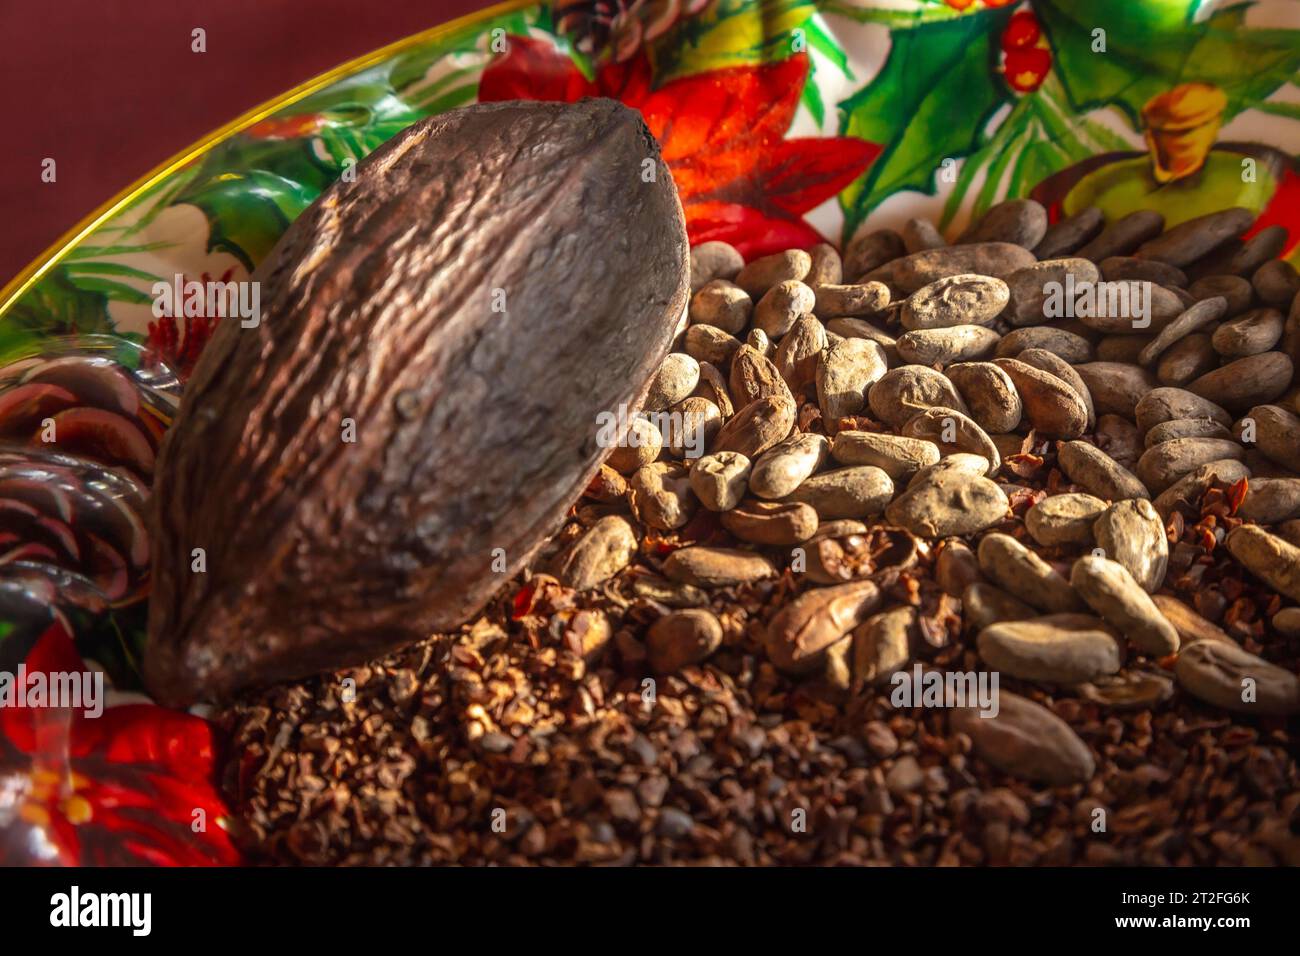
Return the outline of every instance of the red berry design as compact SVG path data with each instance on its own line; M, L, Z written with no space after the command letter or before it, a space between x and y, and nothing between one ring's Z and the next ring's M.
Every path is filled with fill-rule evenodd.
M969 8L974 4L975 0L944 0L945 3L951 8L958 11L963 11Z
M1041 31L1038 21L1032 12L1026 10L1015 13L1011 18L1006 29L1002 35L1001 42L1002 48L1005 52L1032 47L1037 43L1041 36Z
M1051 55L1048 50L1037 47L1031 47L1024 49L1014 49L1006 52L1004 70L1008 84L1018 92L1027 93L1038 89L1051 69Z

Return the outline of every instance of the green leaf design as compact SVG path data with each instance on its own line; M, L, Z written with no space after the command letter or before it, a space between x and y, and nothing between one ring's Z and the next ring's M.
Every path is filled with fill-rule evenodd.
M1300 104L1295 103L1277 102L1266 102L1256 103L1256 108L1269 114L1282 116L1287 118L1300 120Z
M808 110L819 128L823 125L825 115L825 109L822 95L815 81L816 66L814 61L810 57L808 75L801 94L801 102Z
M957 10L938 0L925 0L909 9L872 7L860 6L838 0L825 0L817 5L823 13L837 15L863 23L883 24L893 29L904 29L930 23L952 20L963 16L963 12Z
M162 241L136 244L126 243L100 244L88 243L80 245L68 251L63 260L68 263L120 255L155 251L170 247L173 243Z
M152 273L120 263L86 260L77 260L67 264L68 271L74 280L82 276L99 275L108 275L138 279L148 282L159 281L159 277Z
M957 18L939 20L892 32L892 46L883 68L865 88L840 104L842 133L886 146L864 175L840 194L845 213L844 237L849 238L874 207L891 195L906 188L932 194L936 191L935 175L943 159L964 157L979 148L982 131L993 113L1004 103L1010 93L995 70L997 53L992 38L1002 30L1011 13L1003 9Z
M981 147L965 160L955 185L946 202L941 226L947 228L968 197L969 191L981 172L986 174L983 186L972 204L971 215L977 218L999 201L1014 196L1025 196L1043 179L1073 164L1099 153L1131 149L1131 144L1086 116L1068 113L1064 101L1064 92L1057 77L1050 74L1038 91L1021 96L1007 115L991 132L981 136Z
M1081 112L1114 103L1137 129L1141 127L1141 109L1151 98L1183 82L1205 82L1221 88L1228 98L1224 120L1255 106L1292 78L1300 65L1300 30L1246 29L1244 23L1248 2L1228 8L1201 22L1192 22L1198 2L1166 3L1136 3L1131 0L1035 0L1034 9L1049 38L1057 70L1073 109ZM1094 29L1105 29L1105 52L1094 52Z
M107 312L107 298L103 290L85 287L72 281L64 264L54 267L11 307L0 324L0 350L5 353L36 338L77 333L111 333L113 328Z
M312 184L255 168L243 173L225 173L195 184L178 200L194 204L204 211L211 225L209 249L225 251L237 257L250 271L264 258L287 227L319 194L323 187L321 183Z
M841 73L848 79L853 79L853 73L850 67L846 51L841 47L836 39L830 35L817 16L808 21L805 28L811 48L834 64Z
M144 691L141 669L147 639L147 603L141 602L128 607L114 609L94 619L87 618L76 621L77 647L84 658L93 660L103 667L116 690L123 691Z
M105 299L127 302L133 304L147 304L153 301L151 296L130 285L113 280L81 275L70 275L68 280L80 290L86 292L103 294Z
M803 29L816 12L816 4L809 0L769 0L756 4L751 0L717 0L697 16L682 19L654 42L649 48L656 84L661 85L673 79L706 71L785 59L793 52L791 37L793 29Z
M303 116L315 121L316 133L307 141L290 141L293 145L315 147L306 153L301 150L287 152L283 158L292 164L287 170L268 164L259 167L291 178L306 175L318 194L339 175L348 161L358 162L403 129L422 118L423 114L395 94L388 78L388 67L381 65L358 74L296 104L285 113L286 117ZM321 168L317 174L303 171L296 165L304 157ZM262 145L282 147L289 144L270 142Z

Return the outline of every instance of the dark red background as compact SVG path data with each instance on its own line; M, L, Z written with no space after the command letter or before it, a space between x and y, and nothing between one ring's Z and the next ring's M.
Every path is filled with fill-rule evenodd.
M163 160L244 111L317 74L395 40L488 5L495 0L0 0L0 104L4 132L0 144L0 286L87 213ZM199 26L207 31L207 53L191 53L191 30ZM48 156L57 161L57 183L41 183L41 161Z

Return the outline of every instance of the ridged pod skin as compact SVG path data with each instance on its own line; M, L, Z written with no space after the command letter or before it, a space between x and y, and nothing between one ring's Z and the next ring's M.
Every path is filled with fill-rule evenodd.
M199 362L159 456L154 500L154 578L145 673L148 688L164 704L226 699L239 688L355 664L470 619L553 530L599 466L598 415L637 401L666 352L689 293L689 262L683 215L670 172L638 114L611 100L585 100L577 104L518 102L475 105L414 124L357 166L355 182L337 182L294 222L253 278L261 283L262 321L253 329L223 320ZM491 569L496 547L505 551L505 574ZM195 548L203 548L206 571L192 571ZM349 418L356 441L343 440Z

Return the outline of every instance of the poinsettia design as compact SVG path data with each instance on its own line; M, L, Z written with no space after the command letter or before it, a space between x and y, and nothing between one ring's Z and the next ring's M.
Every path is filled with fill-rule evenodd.
M122 704L105 707L99 717L87 717L84 710L50 707L0 707L0 865L230 865L238 862L238 854L221 824L227 812L213 786L215 760L212 728L200 718L145 704ZM26 659L26 674L81 673L87 669L65 630L56 623L43 634Z
M675 79L655 89L650 64L643 54L623 63L607 63L588 81L568 56L546 41L512 35L508 50L485 69L479 88L479 101L534 99L572 102L588 96L611 97L639 110L661 145L663 158L671 170L681 198L691 244L714 240L729 242L749 258L794 247L808 247L824 240L802 215L831 198L862 173L881 150L877 145L852 137L784 138L794 118L809 68L806 53L777 62L720 69Z
M204 347L215 331L221 317L217 316L183 314L179 322L175 316L164 316L148 323L147 347L146 360L154 363L161 362L174 370L183 379L187 379L192 372ZM234 269L227 269L217 278L205 271L198 280L183 276L182 285L197 280L206 288L214 281L229 285L234 280Z

